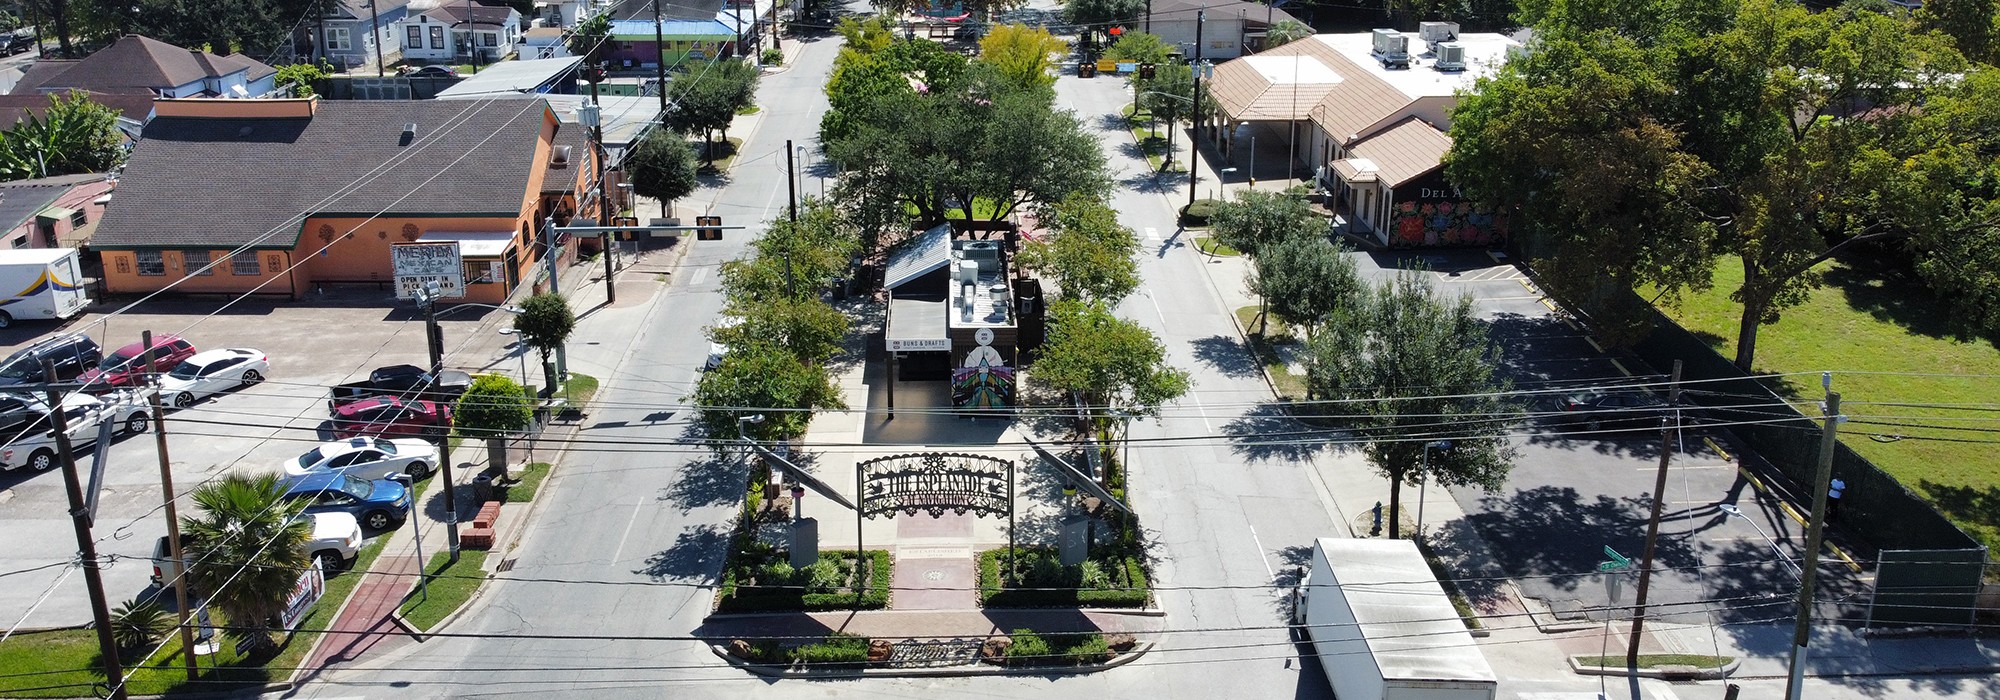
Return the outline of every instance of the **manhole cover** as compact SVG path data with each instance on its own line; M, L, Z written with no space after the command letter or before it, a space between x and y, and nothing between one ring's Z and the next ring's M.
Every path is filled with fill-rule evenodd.
M941 570L929 570L924 573L924 579L932 581L942 581L945 577L945 572Z

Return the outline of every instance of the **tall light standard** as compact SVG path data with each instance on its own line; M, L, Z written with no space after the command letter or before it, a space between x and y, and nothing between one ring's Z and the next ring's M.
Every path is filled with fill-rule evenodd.
M1420 492L1417 519L1417 527L1420 539L1424 537L1423 513L1428 483L1430 479L1428 466L1429 462L1428 457L1432 449L1447 450L1451 448L1452 444L1449 440L1439 440L1425 443L1422 448Z
M407 516L413 535L419 567L417 583L422 599L427 601L427 580L430 576L424 575L424 569L429 563L423 555L421 540L422 536L419 524L421 517L416 500L416 490L411 476L406 473L389 474L389 479L403 485L406 490L406 497L411 500L411 510Z
M443 368L444 338L437 318L442 315L436 308L437 302L443 298L441 284L435 280L421 286L414 294L426 317L426 332L429 355L429 371L434 380ZM453 474L449 438L439 442L440 476L443 480L444 504L447 516L447 540L453 560L456 563L460 550ZM469 303L462 303L442 313L451 313L461 308L480 307L499 310L518 315L524 312L517 307Z
M520 362L519 375L521 379L521 383L524 388L532 388L526 370L526 355L528 348L525 342L517 335L518 331L513 328L500 328L497 333L507 336L514 337L515 353Z

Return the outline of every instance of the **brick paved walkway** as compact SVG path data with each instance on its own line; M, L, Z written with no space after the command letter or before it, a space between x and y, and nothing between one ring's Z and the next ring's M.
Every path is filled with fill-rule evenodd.
M328 627L332 630L320 643L306 664L308 668L318 670L332 664L355 660L365 653L386 651L406 642L410 638L389 618L414 585L414 576L421 567L414 555L386 556L377 558L372 568L387 575L368 576L356 587L348 604Z

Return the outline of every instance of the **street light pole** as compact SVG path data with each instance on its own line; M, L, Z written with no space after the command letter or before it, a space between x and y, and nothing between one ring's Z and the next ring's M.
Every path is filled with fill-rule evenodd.
M1205 24L1205 10L1199 10L1197 14L1197 25L1195 31L1195 48L1194 57L1190 65L1193 84L1191 144L1191 156L1189 164L1189 207L1196 202L1196 187L1199 161L1200 135L1202 117L1200 109L1201 101L1201 58L1203 46L1202 31Z
M432 381L440 374L443 368L443 335L437 320L436 302L441 298L441 285L434 281L425 284L418 294L418 299L424 310ZM444 507L446 511L447 541L452 561L456 562L459 558L460 548L454 484L449 435L439 442L440 477L443 481ZM413 518L416 506L413 494Z
M419 522L421 518L416 501L416 490L411 476L406 473L390 475L391 480L402 484L406 489L407 496L411 501L411 511L407 517L411 526L419 568L417 579L417 583L422 599L427 600L427 581L429 576L424 574L424 569L428 564L428 560L424 557L421 542L422 536Z

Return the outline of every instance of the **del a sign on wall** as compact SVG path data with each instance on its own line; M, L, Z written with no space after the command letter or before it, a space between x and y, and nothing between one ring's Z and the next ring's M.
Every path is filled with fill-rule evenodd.
M948 351L951 347L951 341L947 338L921 339L892 339L888 340L888 351L893 352L911 352Z
M462 262L457 241L435 242L398 243L391 246L390 251L398 298L410 299L429 282L438 282L445 298L459 298L464 296Z

